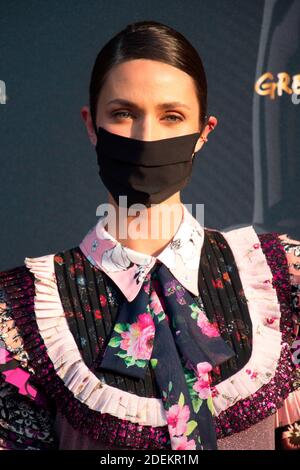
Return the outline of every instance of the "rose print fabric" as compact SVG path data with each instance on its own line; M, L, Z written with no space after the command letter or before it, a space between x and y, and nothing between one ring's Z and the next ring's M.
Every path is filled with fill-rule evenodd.
M123 302L111 338L100 362L100 367L138 378L144 378L145 368L150 359L165 407L172 448L177 449L216 449L216 437L212 416L213 412L208 373L213 367L231 358L235 353L224 341L215 326L210 323L205 315L194 302L192 298L179 282L172 276L164 265L160 263L147 276L137 298L132 302ZM186 378L181 362L181 358L187 367ZM194 379L193 387L188 388ZM159 291L164 294L159 298Z
M150 278L148 277L134 301L124 303L124 297L114 286L106 275L89 264L84 256L77 250L63 252L55 255L55 266L61 297L70 327L79 344L86 361L100 377L104 377L107 383L113 384L125 390L133 390L143 396L163 396L162 391L154 391L149 378L153 377L152 383L157 386L156 361L150 361L150 374L145 358L133 358L132 355L148 338L153 339L153 325L145 320L149 320L150 306L161 322L165 317L165 311L181 309L190 305L188 314L191 319L191 331L199 329L211 340L219 336L219 325L226 342L235 350L234 361L227 359L221 371L219 365L214 368L214 383L219 381L240 369L251 355L251 347L252 329L246 300L230 248L219 232L206 231L199 275L199 280L203 296L203 300L198 297L191 296L176 279L165 270L168 280L165 289L156 277L152 283L155 288L150 296ZM139 306L138 311L145 312L140 322L133 322L133 329L128 328L127 321L121 322L119 317L113 314L116 329L115 336L111 340L113 354L120 354L111 358L111 369L104 367L104 363L95 358L94 342L88 339L95 336L91 321L91 310L95 312L94 322L100 325L95 328L100 334L102 323L108 320L107 301L110 305L110 310L114 310L118 303L121 307L127 305L129 309ZM192 371L187 371L187 379L195 388L191 388L193 399L197 399L197 379ZM198 394L209 395L208 380L198 381ZM140 360L137 371L144 371L148 382L144 382L144 374L137 375L130 373L135 365L134 359ZM82 305L82 313L70 305L68 292L72 292L77 305ZM166 362L170 362L169 357L175 358L177 353L171 354L170 348L165 346L165 342L161 342L164 346L161 352L168 355ZM100 302L97 307L97 299L92 299L92 285L96 285ZM118 359L123 360L128 364L126 370L116 367ZM101 291L104 282L108 293L108 301ZM108 342L106 337L100 341L101 352L105 349L103 342ZM183 367L179 362L176 367L176 376ZM141 303L139 295L144 292L144 299ZM122 335L124 349L120 348ZM191 342L190 334L185 344ZM198 372L204 374L200 365ZM140 333L145 331L145 337ZM208 362L206 357L202 362ZM203 364L204 369L209 366ZM180 445L179 441L173 445ZM89 357L92 351L93 358ZM131 349L129 356L127 350ZM185 300L189 295L189 301ZM154 270L152 276L156 274Z

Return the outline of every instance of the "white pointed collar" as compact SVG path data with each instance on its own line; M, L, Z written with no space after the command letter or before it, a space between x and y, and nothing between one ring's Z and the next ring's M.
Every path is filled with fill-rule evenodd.
M151 269L157 260L163 263L184 287L195 295L199 295L198 284L198 274L201 251L204 240L204 228L192 215L184 204L182 203L183 214L181 222L177 231L172 239L159 255L154 256L137 251L127 247L113 237L105 228L107 216L100 218L96 225L88 232L79 245L80 249L91 263L102 270L113 280L129 301L131 301L135 298L139 291L147 274Z

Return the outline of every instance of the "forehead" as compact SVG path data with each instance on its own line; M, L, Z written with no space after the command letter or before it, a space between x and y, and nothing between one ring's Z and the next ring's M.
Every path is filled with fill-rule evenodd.
M155 99L167 101L184 101L188 104L197 104L197 99L195 87L192 77L183 71L173 66L157 61L142 59L135 59L113 66L108 75L100 95L106 101L114 98L147 99Z

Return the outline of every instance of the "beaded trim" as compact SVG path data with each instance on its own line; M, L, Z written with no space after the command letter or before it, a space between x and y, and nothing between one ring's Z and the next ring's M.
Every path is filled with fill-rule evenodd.
M261 387L258 391L248 398L241 400L219 415L216 419L217 436L220 438L245 430L258 422L276 412L277 408L281 407L285 398L296 388L300 386L295 377L300 378L300 372L293 363L290 350L294 337L293 331L294 327L291 312L291 288L289 282L289 274L287 261L284 249L278 238L278 233L274 233L258 234L262 248L266 256L267 261L273 273L273 284L276 289L280 305L281 312L280 327L282 334L282 349L277 369L275 375L268 384Z

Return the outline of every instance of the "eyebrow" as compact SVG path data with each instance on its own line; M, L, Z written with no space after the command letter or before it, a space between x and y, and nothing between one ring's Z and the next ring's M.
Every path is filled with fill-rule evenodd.
M178 101L174 101L172 102L167 102L158 104L157 107L159 109L164 109L176 107L182 107L186 108L190 110L191 108L185 104ZM122 99L114 99L110 101L106 104L118 104L131 107L136 109L138 110L142 109L139 106L132 102L128 100Z

